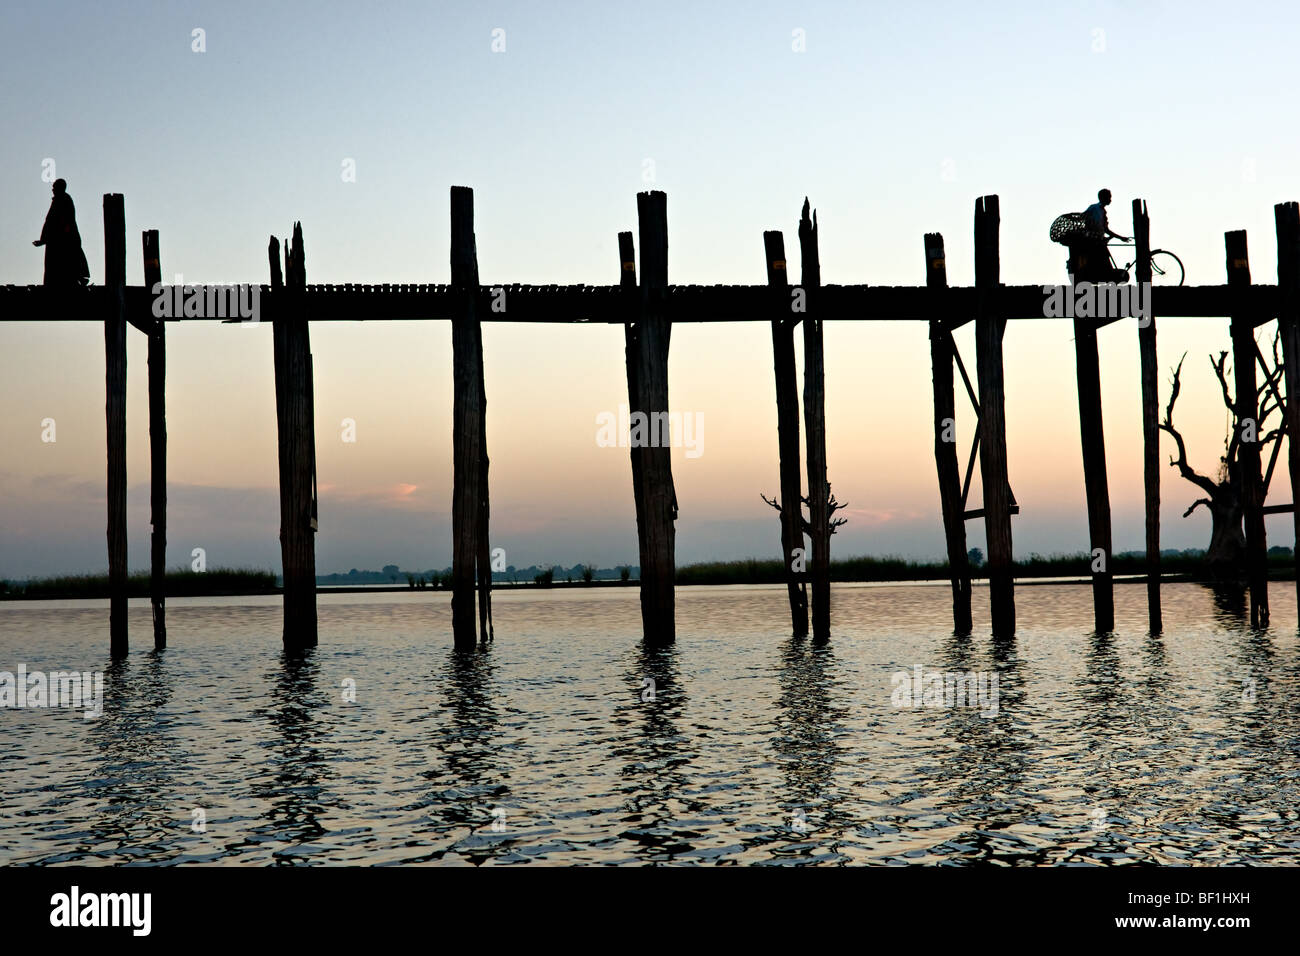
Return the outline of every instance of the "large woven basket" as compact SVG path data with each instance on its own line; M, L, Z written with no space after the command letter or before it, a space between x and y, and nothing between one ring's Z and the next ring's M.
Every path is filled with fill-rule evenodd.
M1050 240L1062 244L1068 244L1074 241L1085 238L1090 233L1083 212L1071 212L1057 217L1051 225L1049 232Z

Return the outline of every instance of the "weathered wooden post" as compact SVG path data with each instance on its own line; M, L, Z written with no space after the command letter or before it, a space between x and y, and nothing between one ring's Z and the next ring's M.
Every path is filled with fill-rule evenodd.
M486 457L481 325L477 313L479 282L473 219L473 189L454 186L451 190L451 281L458 293L457 314L452 318L454 403L453 408L453 589L452 604L454 644L457 648L470 649L476 646L475 591L484 582L475 570L488 530L481 526L486 518L485 461ZM487 585L480 599L485 601L490 583L490 564Z
M629 412L640 407L641 401L637 376L637 367L639 359L638 330L640 307L637 287L634 239L630 230L618 234L620 265L620 288L623 299L625 343L625 358ZM643 471L644 467L644 449L637 443L629 441L629 449L633 483L634 502L639 550L638 554L639 568L646 565L645 543L645 512Z
M107 309L104 319L106 374L107 478L107 538L109 571L111 656L125 656L129 649L127 610L127 534L126 511L127 476L126 455L126 395L127 373L126 332L126 237L123 194L104 194L103 201Z
M478 524L477 573L480 641L486 642L494 639L491 608L492 575L490 537L489 459L487 450L485 377L482 358L483 354L481 324L475 321L475 346L479 355L478 384L480 398L479 439L480 459L478 500L479 508Z
M671 327L667 304L668 266L668 242L665 192L653 191L637 194L639 243L641 249L640 316L636 331L636 379L637 401L630 413L645 415L644 439L649 445L642 449L643 538L640 594L645 642L649 645L671 644L675 639L675 534L676 504L671 468L671 440L669 420L668 363ZM630 441L636 440L634 427Z
M999 241L1000 214L998 196L990 195L977 200L975 212L975 261L977 374L981 409L980 428L980 459L984 504L992 628L994 637L1009 637L1015 634L1015 618L1010 490L1006 447L1002 342L1006 324L999 311L998 294L1000 283Z
M1132 204L1136 258L1135 276L1142 316L1138 324L1142 405L1147 588L1150 633L1157 634L1163 632L1160 590L1161 559L1160 550L1160 474L1156 324L1150 291L1152 278L1148 211L1144 201L1135 198Z
M1269 620L1267 587L1266 542L1263 508L1263 489L1259 446L1258 399L1255 370L1256 356L1255 330L1257 318L1249 306L1250 278L1246 231L1225 232L1226 263L1229 287L1235 291L1231 307L1231 323L1237 427L1238 457L1241 479L1252 627L1267 627Z
M827 474L824 404L824 361L822 319L818 307L820 272L816 218L810 215L810 202L805 198L799 228L801 251L801 286L804 297L804 401L811 557L808 565L812 588L813 639L823 641L830 638L830 586L829 573L831 522L830 491Z
M1114 627L1111 517L1107 480L1097 334L1098 318L1074 318L1077 391L1083 464L1088 517L1095 630L1099 633L1111 632Z
M771 328L776 392L780 483L780 515L784 569L792 620L792 634L797 638L808 634L807 593L794 568L796 548L806 556L802 526L799 405L794 337L794 329L799 320L791 305L783 237L781 231L765 231L764 242L768 285L773 291Z
M280 293L282 305L273 321L274 361L276 383L281 515L280 533L284 587L284 619L283 642L287 650L317 646L317 629L314 536L316 531L314 485L315 465L313 387L308 320L302 300L306 285L303 238L300 223L294 223L292 247L287 251L284 276L281 282L277 242L272 236L270 252L273 290Z
M1293 519L1295 532L1296 552L1300 554L1300 368L1296 367L1300 359L1300 206L1295 201L1275 205L1278 259L1279 325L1285 371L1286 402L1283 423L1287 436L1289 473L1293 492ZM1300 572L1296 578L1297 602L1300 606Z
M155 318L148 326L148 375L151 476L151 565L150 592L155 650L163 650L166 646L165 604L165 578L167 475L165 400L166 363L165 340L165 318ZM142 233L145 287L153 294L155 289L161 290L161 274L158 230L149 230Z
M929 322L934 408L934 449L942 508L953 601L954 634L969 635L972 629L971 606L971 581L965 531L960 471L955 439L955 395L953 370L955 347L946 316L948 312L944 302L947 286L944 244L942 234L925 234L926 284L935 299L933 315Z

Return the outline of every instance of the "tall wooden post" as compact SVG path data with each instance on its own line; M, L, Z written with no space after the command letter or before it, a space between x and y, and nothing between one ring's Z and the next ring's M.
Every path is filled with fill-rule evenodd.
M151 474L151 560L150 594L155 650L163 650L166 646L165 604L165 563L167 524L167 473L165 401L166 363L165 338L165 318L153 319L148 336L148 377ZM162 281L161 274L158 230L149 230L142 233L145 287L152 292Z
M1300 503L1300 368L1296 367L1300 359L1300 206L1295 201L1275 205L1278 256L1279 324L1285 370L1286 401L1284 422L1288 446L1288 463L1294 503ZM1293 504L1296 553L1300 553L1300 505ZM1300 572L1296 577L1297 603L1300 606Z
M977 372L981 410L980 429L980 458L984 503L992 627L994 637L1009 637L1015 634L1015 619L1010 491L1006 448L1002 343L1006 322L999 313L998 294L1000 283L999 241L1000 214L998 196L990 195L977 200L975 214L975 256Z
M314 425L314 401L308 320L301 297L305 291L305 261L301 224L294 223L292 246L286 254L284 281L281 286L276 242L272 236L272 288L283 296L284 307L273 321L274 359L276 384L281 514L280 534L284 588L284 619L283 640L286 650L317 646L317 628L314 535L316 531L314 486L315 464Z
M812 586L812 620L814 640L824 641L830 638L830 588L829 571L831 526L830 491L827 474L824 404L824 362L822 321L817 302L820 286L820 269L816 219L810 216L810 202L805 198L799 228L801 251L801 284L805 298L804 331L804 401L811 557L808 567Z
M945 254L943 236L937 233L924 236L927 288L940 300L929 323L929 332L932 366L934 417L934 449L938 478L953 600L954 634L969 635L972 629L971 606L971 581L965 531L960 472L955 439L955 395L953 370L955 347L950 329L946 323L942 298L947 287Z
M485 499L485 431L481 325L476 313L479 282L473 218L473 190L467 187L451 187L451 280L459 295L458 313L452 320L453 356L453 564L453 587L452 606L454 643L457 648L472 649L476 644L475 591L482 581L475 569L486 539L486 510L480 499Z
M650 645L671 644L675 639L675 521L677 512L670 457L668 366L671 326L667 303L668 269L668 242L665 192L653 191L638 194L638 227L641 252L640 317L636 331L636 377L637 401L630 412L645 414L648 446L642 449L643 538L640 594L645 642Z
M785 576L791 613L793 637L802 637L808 634L807 594L794 567L796 548L806 554L802 526L799 405L794 337L794 329L799 317L792 312L783 236L780 231L765 231L764 242L768 285L773 291L773 315L771 326L777 409L782 545Z
M123 194L104 194L103 201L105 260L105 281L108 305L104 320L106 374L107 476L107 538L109 571L111 656L126 656L129 648L127 612L127 532L126 509L127 477L126 454L126 395L127 373L126 332L126 238Z
M492 571L491 564L490 531L489 460L487 449L486 414L486 398L481 323L475 321L475 347L479 356L478 373L479 407L479 441L480 461L478 499L479 513L478 517L477 578L480 640L486 642L494 639L491 610Z
M1226 262L1229 286L1237 292L1232 304L1231 331L1232 338L1238 449L1238 463L1240 468L1247 556L1247 566L1251 603L1251 627L1267 627L1269 620L1267 587L1266 542L1263 509L1263 492L1259 446L1258 403L1255 369L1256 358L1255 317L1248 305L1250 278L1246 231L1225 232Z
M1111 517L1106 467L1096 319L1077 317L1074 321L1077 389L1091 556L1095 630L1100 634L1112 631L1114 626Z
M1132 205L1136 259L1135 275L1141 309L1146 315L1139 319L1138 330L1142 404L1147 588L1149 628L1152 635L1163 631L1160 589L1161 562L1160 547L1160 471L1156 324L1150 295L1152 275L1150 259L1149 219L1146 203L1136 198Z
M620 265L620 287L624 302L625 358L629 412L640 407L641 401L637 373L639 358L638 329L640 314L640 306L637 285L634 238L630 230L618 234ZM629 441L629 447L637 531L639 568L646 565L645 543L644 450L638 443Z

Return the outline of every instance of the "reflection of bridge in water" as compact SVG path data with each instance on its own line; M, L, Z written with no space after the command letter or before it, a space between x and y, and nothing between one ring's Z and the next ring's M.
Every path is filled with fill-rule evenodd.
M986 195L975 203L975 285L948 287L942 235L924 236L926 286L821 285L816 221L806 201L799 227L801 278L789 284L782 233L765 232L766 286L673 286L668 283L666 195L654 191L638 195L640 276L631 232L619 233L620 282L606 286L480 285L474 233L472 189L451 188L451 283L446 285L307 285L301 227L284 247L272 236L269 252L271 282L243 298L273 330L279 447L285 645L310 646L317 642L314 534L317 529L313 382L309 321L450 320L453 332L453 630L456 646L469 647L491 636L488 469L481 322L623 324L630 410L644 412L654 428L667 421L669 341L673 322L770 321L772 329L780 448L782 546L794 635L807 634L810 584L813 635L826 640L830 632L829 545L837 506L827 479L822 321L925 321L930 324L936 458L952 588L955 634L971 632L971 574L966 551L965 520L984 518L993 634L1005 637L1015 633L1011 516L1019 512L1010 488L1006 450L1002 342L1007 321L1046 317L1044 286L1004 286L999 279L999 197ZM165 647L164 559L166 532L165 332L166 322L204 320L203 314L157 319L155 303L186 301L188 290L162 285L157 231L143 233L145 286L127 286L123 196L104 196L106 285L69 291L33 286L0 286L0 317L12 321L103 321L106 347L110 633L113 654L126 654L126 324L148 335L151 468L151 585L156 647ZM1136 286L1124 300L1137 305L1143 413L1148 607L1151 631L1161 631L1156 317L1230 317L1238 423L1258 418L1256 327L1278 319L1286 382L1265 371L1264 386L1284 412L1283 431L1300 435L1300 405L1282 401L1300 389L1300 205L1277 204L1278 285L1252 285L1244 231L1225 233L1227 284L1219 286L1151 287L1149 216L1144 202L1133 200ZM676 500L670 466L670 441L630 450L638 532L643 633L651 645L673 642ZM1126 316L1074 317L1083 467L1094 568L1091 574L1097 631L1114 628L1110 512L1102 421L1097 330ZM1240 445L1252 625L1268 624L1264 513L1296 512L1291 504L1265 508L1259 444L1246 440ZM956 452L954 361L979 421L963 476ZM800 416L793 330L803 324L806 482L800 460ZM973 383L951 337L954 329L975 322L976 379ZM966 507L977 456L983 485L982 508ZM1291 486L1300 488L1300 446L1288 440Z

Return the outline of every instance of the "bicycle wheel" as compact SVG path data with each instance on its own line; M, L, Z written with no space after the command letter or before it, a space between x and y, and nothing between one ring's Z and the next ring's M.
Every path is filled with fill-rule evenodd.
M1185 272L1182 262L1175 254L1166 250L1152 250L1150 255L1152 276L1152 284L1183 286Z

